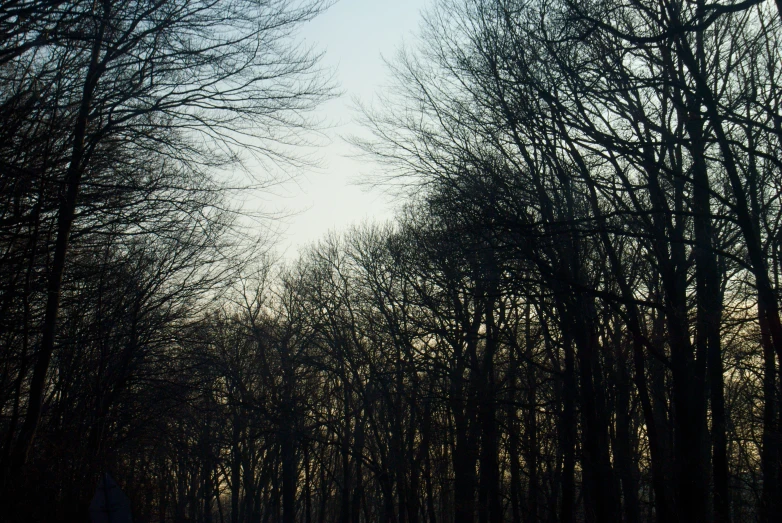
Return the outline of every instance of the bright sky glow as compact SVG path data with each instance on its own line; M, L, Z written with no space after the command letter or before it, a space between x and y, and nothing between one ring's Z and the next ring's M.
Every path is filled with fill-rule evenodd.
M354 117L351 100L356 97L368 103L391 82L383 58L392 59L403 44L412 42L428 0L400 0L393 2L377 0L339 0L336 4L302 29L301 36L307 43L325 51L323 66L336 70L336 78L343 95L323 106L314 117L331 123L327 135L332 143L320 152L323 168L300 173L297 186L292 184L276 194L281 200L273 205L298 213L284 220L279 248L288 257L295 257L297 250L316 241L330 231L342 232L351 225L368 220L387 220L393 215L394 202L380 191L356 186L357 182L381 167L352 157L357 152L341 138L364 133L363 129L352 121Z

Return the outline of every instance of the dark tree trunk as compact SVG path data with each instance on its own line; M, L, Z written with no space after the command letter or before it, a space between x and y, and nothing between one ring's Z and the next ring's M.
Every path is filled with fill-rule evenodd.
M577 434L577 424L575 408L575 400L577 396L574 357L572 343L566 337L563 342L565 365L561 399L563 406L561 425L561 444L563 456L560 519L561 523L573 523L575 516L575 449Z
M297 470L295 456L295 445L294 436L289 429L281 434L282 438L281 445L282 473L282 499L283 523L295 523L295 503Z
M721 280L713 244L714 238L711 215L710 186L705 159L701 119L688 118L687 129L692 141L693 169L693 204L694 218L697 303L696 334L696 354L701 358L705 358L707 363L712 419L712 466L714 482L714 523L729 523L730 517L726 425L724 401L724 385L720 330L722 297L720 291ZM695 105L700 106L700 101L692 103L691 114L695 114Z
M233 416L231 455L231 523L239 523L240 519L239 508L241 485L241 466L242 460L240 446L240 440L241 432L238 424L239 420L238 414L234 409Z
M622 349L621 340L615 338L615 344L618 355L616 362L616 441L615 458L622 488L624 523L638 523L640 519L640 511L638 493L637 469L632 451L631 431L630 390L631 383L628 374L626 360L627 356Z
M456 433L456 440L452 458L454 473L454 523L474 523L475 511L476 477L476 470L477 450L464 416L460 415L455 423Z
M481 435L479 492L479 522L484 523L498 523L503 520L502 507L500 496L500 481L498 447L499 443L497 431L494 369L494 356L497 349L496 332L494 313L495 298L491 290L486 302L484 315L486 328L486 335L484 351L480 373L480 391L479 416ZM489 274L490 284L492 290L496 285L492 280L494 274Z
M539 488L538 471L538 438L537 415L537 382L534 348L531 332L531 322L530 307L528 303L525 308L525 345L527 405L527 413L525 427L525 460L528 468L527 519L528 523L536 523L538 518L538 492Z
M64 181L59 196L54 254L47 281L47 295L41 342L37 355L29 388L27 412L21 428L12 460L12 476L19 476L26 462L39 424L49 366L54 347L60 304L62 281L64 274L71 230L75 214L81 182L85 167L86 143L90 114L96 89L105 67L101 60L104 32L110 16L111 3L106 0L102 2L102 15L99 27L93 38L90 60L87 69L77 117L72 137L73 142L69 162Z

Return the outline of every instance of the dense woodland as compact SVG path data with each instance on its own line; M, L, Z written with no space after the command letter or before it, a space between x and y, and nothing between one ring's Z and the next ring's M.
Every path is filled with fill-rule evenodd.
M390 187L407 200L394 221L336 232L289 261L271 261L236 198L300 168L312 109L337 92L316 51L301 44L301 27L329 5L318 0L3 0L0 5L0 519L4 521L84 521L100 474L109 471L131 500L135 522L268 523L774 522L782 520L782 285L782 2L750 0L436 0L426 12L418 41L390 62L397 84L361 117L374 138L354 140L377 174L369 182Z

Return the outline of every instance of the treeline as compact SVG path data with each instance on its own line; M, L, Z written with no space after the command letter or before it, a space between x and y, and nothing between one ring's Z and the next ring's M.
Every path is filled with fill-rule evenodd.
M296 31L326 6L319 0L5 0L0 3L0 471L0 521L49 521L88 520L87 508L101 472L108 469L145 493L133 503L141 522L156 503L145 496L168 485L153 456L167 452L171 430L184 431L190 403L189 370L177 347L184 328L211 306L254 253L234 193L246 196L273 183L277 167L297 165L294 146L307 143L308 111L331 94L330 79L319 70L317 53L297 42ZM230 175L256 166L251 177Z
M2 82L2 247L2 468L9 516L26 521L83 517L100 473L109 470L130 496L136 521L405 523L777 521L782 511L782 426L781 393L782 157L782 12L772 2L509 0L441 0L428 12L419 48L394 61L398 84L379 109L364 114L375 138L359 144L386 167L381 182L398 183L411 199L393 223L329 236L289 264L244 263L217 174L243 145L242 133L285 143L300 111L329 92L310 75L316 61L296 50L279 75L266 75L268 34L315 15L318 5L288 12L280 2L161 2L122 3L9 2L0 12ZM258 7L270 18L254 26ZM275 154L256 143L255 153Z

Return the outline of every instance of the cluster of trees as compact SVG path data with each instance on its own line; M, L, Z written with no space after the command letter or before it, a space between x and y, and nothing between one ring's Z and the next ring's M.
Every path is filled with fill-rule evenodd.
M252 191L273 181L261 172L231 180L227 174L253 162L274 173L274 164L288 162L307 122L307 111L330 94L330 80L318 70L318 55L295 41L296 30L326 6L319 0L10 0L0 3L0 379L0 488L3 520L58 521L86 511L98 475L121 452L126 466L149 479L157 474L146 466L168 412L183 403L183 370L173 347L182 327L214 299L250 254L230 194L236 189Z
M188 30L154 31L150 10L170 14L202 3L160 1L81 11L72 4L43 2L39 18L21 13L37 3L12 2L4 20L3 81L17 89L2 99L2 296L2 470L16 515L48 520L83 509L100 471L109 470L125 488L139 521L260 522L511 522L776 521L782 511L782 286L782 11L769 1L525 0L440 0L427 16L420 48L396 60L398 87L383 107L365 116L375 138L361 144L369 155L386 163L388 179L416 192L394 222L328 237L286 266L264 266L235 280L230 224L211 174L234 154L243 134L276 123L323 93L321 84L292 84L314 65L298 53L278 75L222 75L250 64L269 68L265 35L315 13L315 5L268 22L249 40L224 41L236 55L210 55L214 35L242 35L252 17L235 17L234 9L259 5L285 13L278 2L214 2L193 16ZM212 82L181 81L192 60ZM116 67L93 65L125 48ZM82 39L82 25L101 35ZM176 59L145 59L156 52Z

